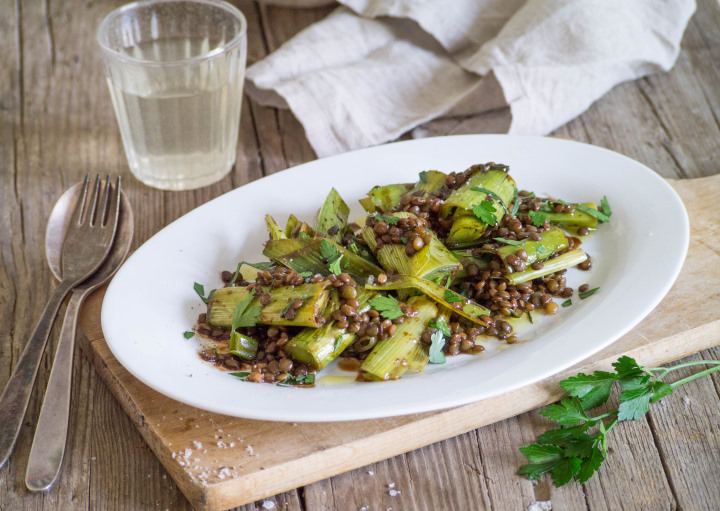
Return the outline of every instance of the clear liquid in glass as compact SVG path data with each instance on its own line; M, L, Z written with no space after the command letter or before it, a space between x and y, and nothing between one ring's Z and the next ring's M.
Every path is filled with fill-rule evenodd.
M198 188L218 181L229 171L235 162L244 73L244 47L219 55L209 60L175 66L149 66L131 69L118 62L108 69L108 81L131 171L144 183L157 188L169 190L182 190ZM138 44L123 51L128 57L153 62L179 61L197 55L208 54L207 39L176 39L155 41Z

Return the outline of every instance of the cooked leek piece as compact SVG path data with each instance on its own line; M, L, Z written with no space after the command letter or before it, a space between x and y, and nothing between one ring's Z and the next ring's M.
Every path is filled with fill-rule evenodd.
M239 273L241 278L235 280L236 283L244 281L247 282L253 282L257 280L257 275L260 270L248 264L243 262L239 269Z
M598 219L591 215L576 208L572 213L546 213L547 217L551 224L563 226L581 227L585 227L593 229L597 228ZM593 202L589 202L587 203L582 203L581 205L591 209L597 210L597 204Z
M521 241L519 245L505 245L499 248L496 252L510 272L515 271L512 266L508 262L508 257L512 255L516 255L519 250L523 250L527 253L527 258L525 262L528 266L537 261L542 261L549 258L554 254L560 252L568 247L568 242L567 238L562 230L557 228L551 228L541 233L542 238L538 241L534 241L528 238Z
M406 254L404 245L396 244L386 244L378 249L375 234L371 227L367 226L363 230L362 235L363 239L375 254L382 267L389 271L393 271L400 274L414 275L430 280L436 280L444 278L459 270L461 266L459 262L453 255L435 236L429 228L428 232L432 237L431 242L411 256ZM391 215L400 218L405 218L413 215L407 212L396 212Z
M284 345L283 350L293 360L307 364L319 371L326 366L356 340L356 334L347 333L347 329L341 329L336 326L336 322L332 321L319 328L308 328L304 329ZM361 314L370 309L369 300L375 297L377 293L358 287L357 299L359 304L358 312Z
M378 210L385 212L390 212L394 207L400 203L400 199L405 195L413 188L413 184L393 184L382 186L375 186L367 193L368 197L361 199L360 202L363 207L368 213L372 213Z
M425 329L429 321L437 315L437 308L434 303L423 297L413 297L407 304L418 308L418 314L413 317L405 318L404 322L398 325L394 335L378 343L363 362L360 369L359 378L369 381L381 381L399 378L409 367L409 360L413 361L414 367L417 367L415 350L420 341L420 336Z
M564 253L556 257L543 262L543 268L539 270L529 269L523 272L512 273L507 276L507 279L510 284L514 285L545 276L558 271L572 267L587 260L587 256L582 249L575 249Z
M342 234L341 231L346 227L350 209L334 187L332 188L325 200L317 216L316 221L315 232L335 241L340 242Z
M265 220L266 226L270 236L270 239L284 239L287 237L284 230L279 225L269 214L265 214Z
M429 348L426 344L418 343L413 349L407 358L407 370L419 372L423 372L429 360Z
M315 231L306 223L296 218L294 214L290 214L284 230L285 234L287 238L310 237L315 237Z
M452 216L454 222L446 242L447 246L455 246L459 247L470 246L482 237L489 224L474 216L472 207L481 203L490 195L494 213L489 213L494 219L493 224L502 219L508 205L516 192L515 181L503 170L488 170L480 169L473 174L457 189L453 191L445 201L442 212L442 216L447 218Z
M487 326L487 324L479 318L484 315L491 315L490 311L476 303L472 300L433 282L415 276L407 275L396 275L388 278L386 284L381 284L374 282L369 282L365 285L367 289L388 291L389 290L400 290L410 288L414 288L419 290L430 298L443 305L452 311L480 325Z
M474 264L481 269L486 269L491 258L488 254L476 255L471 249L455 249L450 251L461 263L465 267Z
M284 233L287 238L291 237L296 227L300 222L294 214L290 214L285 226Z
M428 171L423 171L419 173L419 180L413 187L409 193L412 193L422 191L427 195L432 192L435 192L441 189L444 184L448 174L434 170L430 170Z
M298 286L277 288L261 287L262 293L258 292L250 303L248 307L261 306L261 313L258 320L259 324L319 327L324 323L323 315L329 299L328 282L324 281L319 283L303 284ZM216 290L211 296L208 303L207 322L213 326L228 327L232 325L233 312L236 306L250 294L246 287L226 287ZM288 307L297 299L302 300L303 304L297 309L294 319L289 320L285 317ZM269 293L271 298L265 306L261 305L259 295Z
M473 215L464 215L456 214L448 236L445 243L450 247L459 248L474 246L480 244L480 239L489 225ZM496 206L496 214L498 206Z
M250 360L256 356L258 349L258 341L248 336L242 334L234 330L231 334L229 345L229 352L243 359Z
M265 256L301 273L309 271L313 274L319 273L324 276L329 275L328 260L321 251L321 245L323 240L335 249L338 257L342 256L340 263L340 268L358 282L363 282L369 276L376 276L383 272L381 268L347 249L327 239L311 238L297 238L282 240L269 240L263 252Z

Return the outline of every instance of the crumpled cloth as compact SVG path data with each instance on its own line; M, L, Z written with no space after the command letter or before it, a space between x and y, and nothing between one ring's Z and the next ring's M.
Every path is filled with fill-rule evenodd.
M426 135L445 123L444 133L461 124L464 132L545 134L570 121L617 84L671 68L678 55L683 32L696 7L694 0L339 0L342 5L323 20L306 28L270 55L248 68L246 89L250 97L261 104L290 109L304 127L308 140L319 157L387 142L415 128L415 135Z

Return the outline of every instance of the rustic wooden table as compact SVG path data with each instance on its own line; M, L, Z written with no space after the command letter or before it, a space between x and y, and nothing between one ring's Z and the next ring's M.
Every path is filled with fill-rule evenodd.
M193 192L161 192L142 185L129 174L95 41L95 30L103 16L122 3L69 0L65 2L0 0L0 163L0 291L0 314L7 326L0 331L0 386L5 384L55 282L44 260L44 231L50 211L59 194L90 172L121 174L136 216L134 249L165 225L206 201L247 182L315 158L299 124L290 113L244 103L237 165L231 175L216 185ZM646 418L617 428L607 464L590 483L555 489L545 478L536 484L513 474L523 459L516 448L532 441L544 426L535 411L382 462L267 499L283 510L526 509L532 501L552 501L553 509L720 509L720 378L716 376L694 381L652 409ZM554 133L612 149L641 161L667 178L693 178L717 173L720 160L720 5L714 0L702 0L683 38L681 54L673 71L616 87L580 117ZM33 431L52 358L46 355L18 444L8 464L0 470L0 509L189 509L188 504L78 347L74 370L73 401L68 448L60 481L48 494L29 494L22 483ZM305 26L325 16L331 9L260 8L253 1L236 1L249 20L249 63L259 60ZM690 358L720 358L720 347ZM48 353L53 354L58 333L50 338ZM263 509L263 501L240 509Z

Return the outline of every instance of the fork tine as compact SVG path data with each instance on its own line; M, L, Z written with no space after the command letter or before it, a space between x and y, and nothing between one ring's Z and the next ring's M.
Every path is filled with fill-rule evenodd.
M105 184L102 196L102 208L98 219L97 224L101 226L105 226L108 212L108 208L110 197L111 192L112 194L111 181L111 176L108 174L105 180Z
M121 177L118 175L115 186L115 192L112 201L109 206L106 225L114 229L116 225L118 220L120 203L121 183ZM110 176L108 176L108 183L110 180Z
M89 186L90 177L88 173L84 180L82 192L81 196L75 205L75 208L72 214L71 223L78 225L80 225L82 220L85 209L85 203Z
M96 224L96 216L98 204L98 198L100 191L101 184L100 175L97 173L93 187L93 193L91 199L91 208L87 218L86 216L87 223L92 226Z

